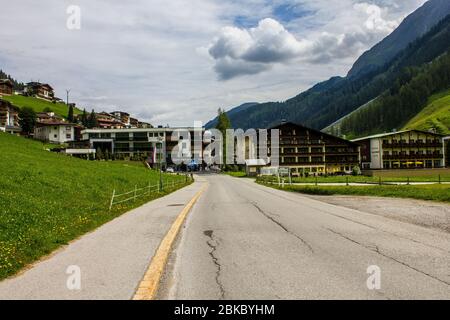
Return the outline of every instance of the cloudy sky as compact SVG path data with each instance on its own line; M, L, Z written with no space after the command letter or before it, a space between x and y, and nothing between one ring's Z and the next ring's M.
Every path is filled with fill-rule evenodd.
M2 3L0 13L0 68L23 82L34 81L48 82L55 87L57 96L64 97L66 88L71 88L71 98L77 105L98 111L124 110L155 125L192 125L193 121L209 121L220 107L227 109L245 102L283 101L332 76L346 74L357 57L392 31L404 18L427 0L246 0L135 0L131 1L115 0L21 0ZM66 10L73 4L81 9L80 30L67 28L75 22Z

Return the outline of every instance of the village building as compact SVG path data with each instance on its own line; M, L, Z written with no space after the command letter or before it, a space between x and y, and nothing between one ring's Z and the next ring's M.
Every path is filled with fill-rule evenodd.
M125 112L119 111L116 111L109 113L119 121L123 123L125 127L130 127L130 114Z
M147 129L149 128L153 128L153 127L150 123L138 121L137 128L143 128Z
M53 101L54 97L54 91L52 87L48 84L44 84L39 82L30 82L26 84L25 89L24 91L26 95L31 96L50 101Z
M13 84L11 80L7 79L0 79L0 97L3 96L9 96L13 94Z
M75 136L75 130L76 124L69 123L65 122L53 122L55 123L47 122L40 122L42 123L37 123L34 132L34 139L40 140L46 142L61 144L68 142L73 141Z
M361 161L363 169L404 169L427 168L440 168L444 167L444 154L445 152L443 140L443 136L439 134L417 130L401 131L381 134L360 138L352 141L361 145Z
M98 128L107 129L120 129L125 127L124 123L123 123L115 117L112 115L106 112L96 113L97 125L98 123Z
M0 131L9 133L14 134L18 134L22 131L19 124L19 108L12 105L10 102L0 99Z
M40 112L36 113L36 121L39 122L61 122L66 120L62 117L58 115L53 112Z

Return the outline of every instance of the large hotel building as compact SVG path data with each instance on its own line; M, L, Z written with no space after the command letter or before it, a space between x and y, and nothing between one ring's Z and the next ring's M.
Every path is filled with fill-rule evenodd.
M332 174L340 172L351 172L354 167L359 165L360 161L359 154L359 145L349 141L312 129L297 124L286 122L271 129L279 129L279 166L285 168L289 168L292 175L296 176L305 175L315 175Z
M353 140L361 146L361 160L363 169L396 169L419 168L441 168L445 166L444 157L445 152L444 148L443 135L416 130L409 130L375 135Z
M195 154L194 143L194 139L195 135L201 135L203 138L204 128L175 128L159 127L157 128L141 128L107 129L87 129L82 131L82 137L83 141L88 142L90 148L95 150L100 149L103 151L107 151L112 154L121 155L125 157L130 157L137 154L149 156L150 160L154 160L156 164L161 164L166 167L173 164L171 157L172 151L178 144L178 140L172 138L174 131L179 130L182 139L184 134L190 133L192 155L191 159L203 159L203 147L202 145L200 153ZM186 145L182 145L182 150L189 150ZM179 155L183 157L187 155Z

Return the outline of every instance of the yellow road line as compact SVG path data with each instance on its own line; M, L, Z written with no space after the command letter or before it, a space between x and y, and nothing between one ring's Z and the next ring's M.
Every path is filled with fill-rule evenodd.
M159 286L172 246L189 212L206 188L206 183L190 201L175 220L168 232L162 241L153 258L148 269L140 283L132 300L153 300L157 293Z

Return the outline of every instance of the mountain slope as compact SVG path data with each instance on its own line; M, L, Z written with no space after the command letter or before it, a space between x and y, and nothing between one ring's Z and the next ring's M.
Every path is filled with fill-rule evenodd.
M396 30L383 40L361 56L356 62L348 74L351 78L374 70L382 66L387 63L412 42L423 35L431 29L437 22L441 20L450 13L450 0L430 0L424 4L421 8L417 10L406 18Z
M450 134L450 89L443 92L438 93L430 98L426 107L406 124L404 128L406 130L411 129L415 129L427 131L433 129L437 132L443 134Z
M395 83L378 98L365 108L357 111L344 119L340 125L340 134L349 137L359 137L376 133L390 131L401 128L405 125L413 118L422 112L430 100L430 96L440 92L446 90L450 87L450 50L446 53L434 59L431 63L425 63L419 67L411 67L403 69L403 76L398 78ZM450 37L450 25L448 26L448 32ZM448 42L450 46L450 38Z
M227 112L228 116L236 114L242 111L244 111L253 106L258 105L258 103L245 103L237 107L233 108L229 111ZM218 117L217 117L212 120L208 122L205 126L208 129L214 128L217 125Z
M256 105L237 112L233 110L228 115L234 128L260 128L269 127L277 123L282 119L302 123L307 126L317 129L321 129L344 117L363 105L377 97L394 84L400 78L404 77L401 70L409 66L416 66L429 62L446 51L450 44L448 34L441 32L444 26L436 21L436 25L418 41L411 44L393 59L383 66L361 74L344 78L336 77L321 83L295 97L283 102L269 102ZM424 6L411 15L407 22L414 21L413 17L423 17L431 12ZM441 11L445 12L448 5L444 5ZM431 3L438 3L437 0L432 0ZM450 7L447 12L450 13Z

